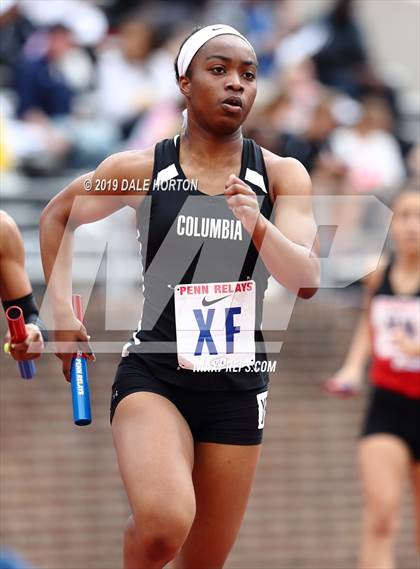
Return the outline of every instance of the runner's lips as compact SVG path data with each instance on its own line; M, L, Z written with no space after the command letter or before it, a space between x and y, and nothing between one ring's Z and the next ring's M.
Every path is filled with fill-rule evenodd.
M222 101L223 104L227 104L228 105L242 108L243 106L243 102L241 98L236 96L231 96Z

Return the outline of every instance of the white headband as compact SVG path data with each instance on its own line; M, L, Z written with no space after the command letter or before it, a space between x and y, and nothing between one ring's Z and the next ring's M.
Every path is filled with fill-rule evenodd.
M194 33L190 38L186 40L181 49L177 61L177 67L179 76L184 75L197 51L207 42L217 36L227 34L238 36L244 40L252 50L255 53L253 46L250 43L243 35L234 28L230 26L221 24L222 25L213 25L207 26Z

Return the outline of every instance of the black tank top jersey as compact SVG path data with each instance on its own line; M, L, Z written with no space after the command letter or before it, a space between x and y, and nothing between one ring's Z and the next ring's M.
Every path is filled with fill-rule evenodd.
M383 278L379 286L375 291L373 296L377 296L381 295L388 296L399 296L394 290L390 281L390 274L393 268L394 260L391 260L386 267L383 276ZM406 296L420 297L420 287L414 294L410 295L399 295L408 297Z
M173 139L166 139L156 144L153 174L148 193L137 213L138 230L144 274L143 294L144 298L143 312L138 331L134 333L132 341L126 345L127 351L137 353L159 379L190 389L205 390L246 390L265 386L268 382L268 374L250 367L238 370L196 371L180 368L176 352L165 349L165 342L176 344L174 285L201 283L225 283L253 279L255 283L256 299L254 336L256 344L255 360L261 362L266 360L266 356L261 329L263 299L269 274L247 232L229 209L221 187L220 195L210 196L201 192L197 185L189 184L179 162L179 134ZM251 187L257 196L262 215L269 219L272 211L272 206L268 193L269 184L261 148L252 140L243 138L240 178ZM209 235L208 225L213 220L222 220L225 229ZM157 352L149 350L152 342Z

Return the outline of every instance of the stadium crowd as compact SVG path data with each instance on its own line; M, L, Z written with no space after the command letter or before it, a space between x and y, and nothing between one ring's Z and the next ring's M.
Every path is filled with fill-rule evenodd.
M317 195L376 195L388 205L398 190L407 185L419 186L420 177L420 149L417 128L407 128L408 119L400 102L404 84L383 80L366 45L364 30L359 21L355 3L351 0L332 0L326 12L308 21L300 21L295 9L296 3L290 0L221 2L216 0L179 0L175 2L128 0L99 1L59 0L53 2L2 0L0 22L2 37L0 50L1 118L3 123L0 153L0 168L32 176L52 176L75 170L91 170L110 153L127 149L141 149L177 132L181 126L181 97L174 78L173 64L180 42L197 25L219 22L233 25L246 35L255 46L259 59L259 95L246 124L245 134L279 155L297 157L311 173ZM354 224L361 222L357 213Z

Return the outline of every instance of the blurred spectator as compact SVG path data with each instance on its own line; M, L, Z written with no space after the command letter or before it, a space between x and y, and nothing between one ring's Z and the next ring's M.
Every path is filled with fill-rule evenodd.
M314 111L324 95L324 89L315 77L313 63L309 60L304 60L299 63L288 67L281 75L278 85L272 81L263 86L263 93L268 100L252 113L247 125L249 136L255 137L258 143L272 151L283 155L286 150L284 146L287 140L294 141L298 139L303 140L311 122Z
M3 0L0 9L0 24L7 40L2 42L0 53L4 65L15 65L17 93L7 90L1 100L5 134L1 142L1 164L3 168L22 167L29 173L55 173L69 167L93 167L107 154L125 147L141 149L179 129L180 95L173 76L173 61L180 43L197 23L223 22L232 24L250 37L259 56L259 97L247 122L246 135L255 137L261 145L282 155L297 157L310 170L318 189L331 193L374 191L385 180L385 193L404 179L402 159L395 147L395 126L385 103L362 103L369 118L353 120L360 104L348 97L343 101L333 93L326 95L324 83L359 100L372 91L393 102L390 92L377 77L370 63L351 0L331 0L327 15L299 26L292 0L239 0L235 2L220 0L182 0L178 2L138 0L109 0L105 5L99 1L54 0L47 11L43 0ZM355 166L356 157L372 153L368 167ZM415 151L408 159L408 168L414 173ZM105 38L107 26L105 12L114 28ZM270 74L274 60L281 75Z
M335 127L336 123L332 109L332 96L325 94L319 101L314 109L306 130L300 134L286 133L281 134L278 142L277 153L281 156L289 156L298 159L305 166L310 174L317 164L321 153L328 154L330 149L329 142L329 138Z
M203 17L203 11L206 4L209 4L208 0L178 0L174 2L170 0L155 0L152 2L149 0L107 0L102 6L109 20L111 28L117 27L123 18L132 13L140 11L148 16L152 13L157 14L160 19L165 18L172 23L172 28L181 22L188 23L189 27L194 27L194 22L200 22L202 25ZM209 3L214 5L214 2ZM225 0L222 2L226 4Z
M180 96L174 77L173 63L176 53L176 47L170 40L163 43L159 40L159 26L150 22L142 14L132 15L126 16L119 25L116 36L111 37L98 56L98 69L97 92L99 106L102 113L121 127L124 136L128 136L140 115L155 106L164 103L176 103Z
M393 127L393 116L386 101L380 97L371 96L365 98L362 105L360 119L354 127L337 129L331 137L331 148L333 153L343 164L346 168L346 178L345 182L348 187L348 193L376 193L384 197L388 196L402 185L406 177L406 171L398 142L392 133Z
M330 137L330 152L320 158L316 171L312 177L315 193L350 196L357 194L362 195L375 195L388 205L406 181L406 169L398 142L393 133L394 127L393 115L386 100L381 97L371 95L362 99L358 119L354 125L337 128ZM366 251L369 246L371 232L375 232L376 222L372 204L370 208L357 200L335 201L333 206L336 223L341 227L341 239L335 241L336 250L344 254L356 254L361 251Z
M92 2L83 0L55 0L46 2L46 0L20 0L19 3L20 8L27 18L39 29L51 26L57 23L61 23L73 32L75 43L80 46L87 47L92 47L98 44L106 34L107 30L107 20L101 9Z
M151 146L161 139L172 137L176 134L180 132L182 121L181 108L171 103L161 103L161 104L151 108L138 120L127 141L127 149L144 149Z
M14 162L30 175L49 175L57 173L68 167L92 168L107 155L115 151L118 138L116 129L99 115L89 93L93 89L94 69L92 60L77 38L84 38L88 43L92 35L83 31L80 26L67 24L69 17L68 13L63 21L38 30L27 40L19 62L16 67L16 114L19 120L14 119L9 108L2 110L5 116L8 135L8 152ZM95 11L93 15L95 37L100 37ZM77 10L84 10L78 1L68 3ZM54 8L62 10L64 3L59 1Z
M294 3L289 0L240 0L236 2L227 2L223 0L217 0L207 3L206 12L202 20L208 24L215 23L225 23L233 26L245 34L253 46L258 57L259 63L259 78L269 76L273 73L276 50L283 38L297 27L297 18L294 11Z
M40 175L58 172L62 169L66 158L71 150L71 146L65 136L47 120L17 120L13 115L13 108L8 98L1 96L0 115L2 124L0 145L1 155L1 168L7 170L14 167L23 168L31 173Z
M371 66L361 30L354 16L354 0L336 0L331 11L323 19L320 24L326 33L326 40L314 57L318 76L322 83L346 93L351 96L358 98L371 89L380 89L384 86Z
M242 2L244 15L244 32L254 47L258 57L259 63L258 71L260 76L270 75L273 71L275 50L283 38L294 29L296 22L294 14L292 10L292 3L287 0L271 0L267 1L251 0L245 0Z
M17 115L21 118L38 118L46 116L53 117L71 114L74 92L60 68L60 63L72 49L74 45L72 33L64 24L57 24L52 26L43 33L38 35L39 49L38 53L25 53L22 59L18 64L16 70L16 90L18 97Z
M10 115L7 123L12 151L15 157L27 171L36 174L54 173L65 165L72 149L72 143L67 133L59 128L56 121L70 116L74 102L75 92L64 72L62 64L74 48L74 40L72 32L63 24L58 23L44 30L38 30L28 39L15 71L15 80L17 100L16 115L22 121L15 121Z
M312 115L313 111L321 97L324 90L316 76L313 64L308 58L295 65L292 65L285 69L281 77L279 87L287 96L289 101L288 110L283 117L282 123L277 122L277 128L283 131L300 134L307 128Z
M1 85L3 87L12 85L13 79L13 70L20 56L21 50L27 39L34 31L34 26L30 21L22 12L19 5L16 0L2 0L0 3L0 32L1 36L0 47Z
M275 62L277 70L282 74L288 67L298 65L302 62L313 57L317 52L325 43L327 39L327 32L325 28L317 22L309 22L291 31L276 48L275 53Z
M111 29L114 29L119 23L124 16L129 13L133 13L135 10L139 10L142 4L142 0L109 0L103 7L106 14L108 18Z
M360 98L368 94L375 93L387 98L394 115L398 115L396 96L394 92L377 74L371 62L366 48L362 31L354 13L355 2L351 0L334 0L330 9L326 15L303 25L295 32L286 37L276 50L276 63L281 73L291 65L295 65L308 58L313 60L318 78L323 84L356 99Z

